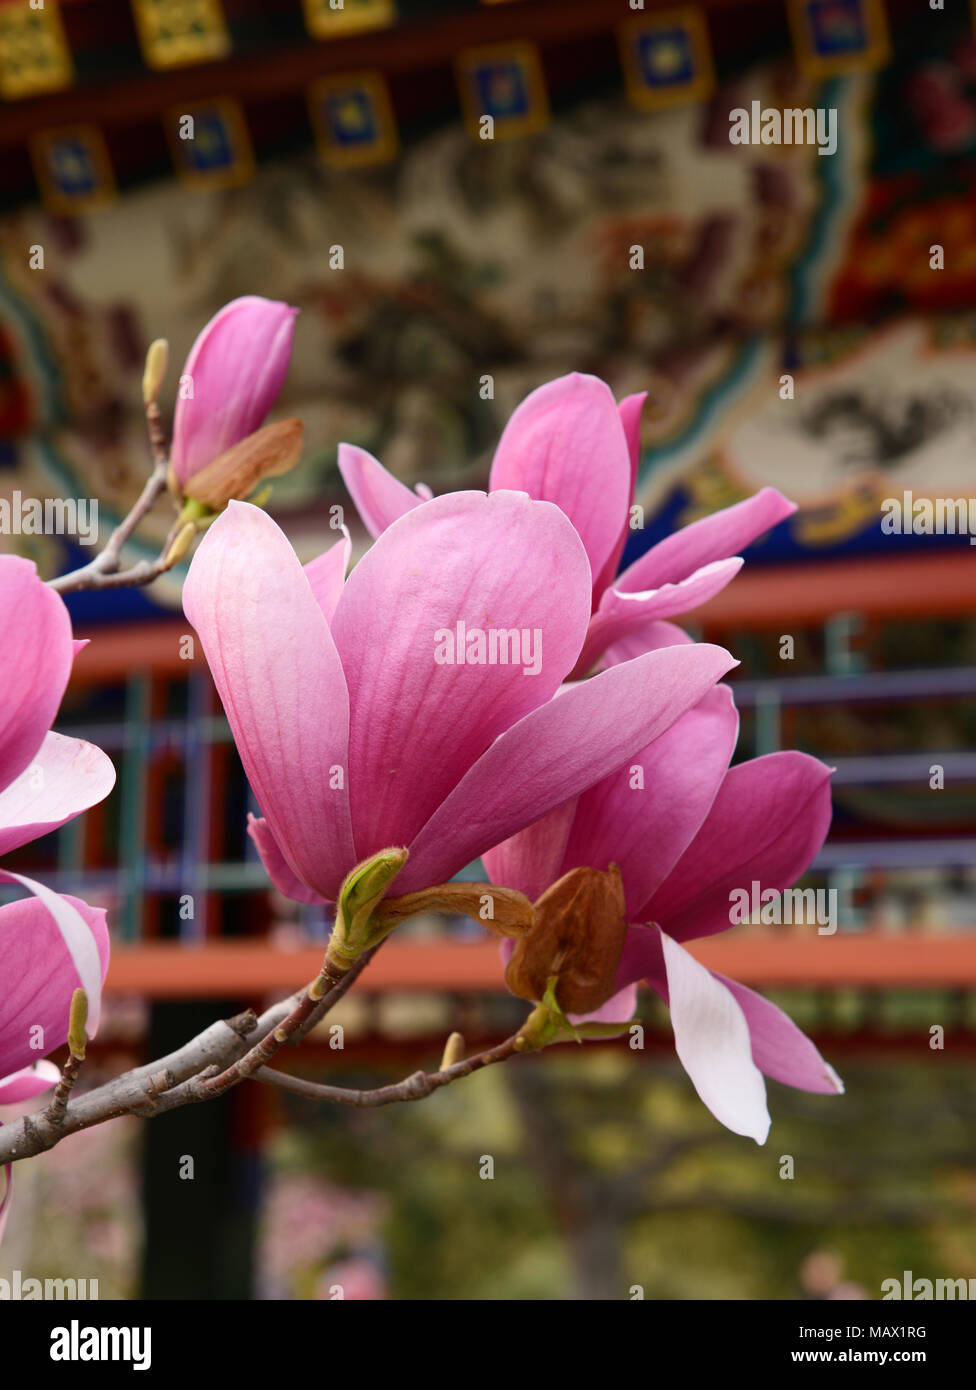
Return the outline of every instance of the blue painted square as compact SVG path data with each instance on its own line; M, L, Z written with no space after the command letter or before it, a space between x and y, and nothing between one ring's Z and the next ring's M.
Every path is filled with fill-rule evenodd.
M528 116L532 111L532 103L529 87L523 67L518 60L485 62L473 69L473 79L480 111L495 118L506 119Z
M47 150L47 164L53 186L65 197L83 197L91 195L98 191L100 184L98 169L91 151L84 141L76 138L64 137L53 142Z
M650 88L659 89L688 84L695 76L694 46L686 29L679 26L642 33L637 41L639 71L643 82Z
M859 53L868 47L869 37L864 18L861 0L812 0L808 7L812 49L818 57L831 57Z
M325 102L328 127L331 137L337 146L347 148L373 144L378 138L378 128L371 95L362 89L348 88L330 94Z
M218 109L211 109L194 112L194 137L192 141L181 142L188 166L198 172L215 172L233 169L238 161L232 137L224 117Z

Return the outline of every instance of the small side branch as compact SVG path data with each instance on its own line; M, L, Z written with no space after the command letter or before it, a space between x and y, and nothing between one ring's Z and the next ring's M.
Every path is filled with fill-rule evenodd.
M254 1079L307 1097L359 1108L370 1108L396 1103L423 1099L442 1087L491 1065L519 1054L518 1035L514 1035L495 1047L474 1055L436 1073L415 1072L400 1082L369 1090L357 1090L313 1082L267 1067L260 1068L253 1073Z

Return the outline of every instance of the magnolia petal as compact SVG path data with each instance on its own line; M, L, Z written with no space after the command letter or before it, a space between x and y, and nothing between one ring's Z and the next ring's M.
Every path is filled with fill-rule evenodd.
M352 548L348 528L343 524L341 537L321 554L303 567L315 598L329 623L330 623L343 588Z
M637 1007L638 986L635 982L619 990L599 1008L587 1014L568 1014L569 1021L575 1025L593 1022L602 1023L626 1022L634 1017Z
M691 644L694 639L683 629L667 621L657 621L622 637L607 648L597 664L599 669L605 669L649 652L670 646Z
M735 577L743 563L742 558L734 557L707 565L679 583L667 584L656 590L639 593L625 593L613 586L604 593L598 611L593 615L576 669L578 675L584 675L612 644L629 635L637 637L648 627L654 636L660 620L691 611L719 592Z
M635 561L617 579L615 587L620 593L655 590L666 584L674 584L690 577L696 571L718 560L738 555L758 538L796 510L796 505L774 488L765 487L753 496L701 519L668 536Z
M4 789L27 768L38 751L56 715L69 677L74 653L70 619L62 598L39 579L34 564L16 556L0 556L0 650L3 654L3 686L0 701L0 789Z
M61 1075L60 1069L53 1063L42 1060L0 1079L0 1105L9 1105L21 1103L47 1091L57 1085Z
M356 861L350 812L348 754L349 698L341 663L326 617L288 540L267 513L247 503L232 502L207 531L193 559L183 591L184 612L199 634L249 781L262 812L292 872L316 894L333 901L346 873Z
M561 873L583 864L602 870L615 862L622 872L630 921L646 921L645 905L673 868L699 830L723 782L738 736L738 716L729 687L722 684L708 691L699 703L615 772L581 794L560 869Z
M425 498L416 494L396 478L369 452L357 446L340 442L338 450L338 465L347 489L368 532L376 539L390 525L401 516L421 505Z
M258 429L278 395L288 369L297 311L289 305L257 296L245 296L227 303L208 323L195 340L180 377L190 388L177 393L170 460L174 475L185 488L192 476L223 452Z
M350 702L349 782L356 846L360 860L391 844L407 845L497 736L552 696L572 666L583 640L590 604L590 573L579 536L560 509L517 492L457 492L438 497L401 517L383 533L350 574L334 614L332 629L348 683ZM537 671L527 674L523 662L472 662L468 639L453 651L459 622L470 632L524 632L540 659ZM412 881L414 889L444 880Z
M744 1014L749 1027L753 1060L765 1075L786 1085L807 1091L828 1094L844 1094L844 1085L837 1073L823 1058L813 1043L781 1009L749 988L716 972L711 973L733 994Z
M704 823L671 873L643 909L641 916L661 923L676 940L683 941L720 932L731 926L732 892L750 892L752 883L780 892L792 885L806 870L824 842L831 821L830 768L807 754L786 750L739 764L728 771Z
M630 463L630 483L629 502L633 504L640 463L640 424L642 409L647 393L641 392L629 396L621 401L618 408L628 448ZM595 608L602 595L615 576L630 533L630 515L628 511L616 543L598 578L594 582L593 602Z
M604 382L593 376L573 373L550 382L529 394L512 414L502 434L491 467L490 488L523 490L534 498L555 503L570 518L583 541L594 577L601 574L618 540L627 515L630 492L631 464L627 438L613 394Z
M276 889L285 896L293 900L311 905L323 905L327 900L307 887L290 867L266 820L248 813L247 832L257 849L264 867Z
M114 785L116 776L112 762L100 748L85 741L50 732L46 735L39 751L30 765L0 793L0 854L4 854L58 828L107 796Z
M495 740L447 798L436 809L411 846L411 856L402 874L402 892L448 879L468 862L609 774L666 730L736 663L726 650L703 643L657 651L564 689L557 698L529 714Z
M764 1080L752 1057L750 1031L746 1017L732 993L675 941L664 932L660 933L667 979L669 1002L676 1051L701 1100L722 1124L735 1133L753 1138L760 1145L765 1143L770 1125Z
M0 880L21 884L35 895L34 899L19 900L0 907L0 955L4 969L4 1007L0 1023L0 1075L8 1075L37 1060L38 1052L49 1053L67 1041L70 1002L77 987L85 990L88 998L87 1035L94 1037L99 1026L101 987L108 966L109 942L104 910L93 908L79 899L57 894L33 880L0 869ZM42 1039L43 1049L30 1045L34 1037ZM37 1026L41 1034L31 1034Z
M533 901L561 876L567 841L576 811L577 798L573 798L481 856L492 882L518 889Z

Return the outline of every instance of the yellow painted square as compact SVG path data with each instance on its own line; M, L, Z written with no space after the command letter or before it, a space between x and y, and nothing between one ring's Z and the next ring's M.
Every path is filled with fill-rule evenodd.
M142 53L147 65L159 70L217 60L227 55L231 49L230 39L219 0L131 0Z
M395 0L342 0L342 8L334 8L329 0L302 0L306 27L312 37L327 39L352 33L387 28L395 25L397 16Z
M33 10L26 0L17 0L17 3L0 5L0 96L6 99L15 99L63 89L71 85L74 79L74 69L56 0L48 0L43 9Z

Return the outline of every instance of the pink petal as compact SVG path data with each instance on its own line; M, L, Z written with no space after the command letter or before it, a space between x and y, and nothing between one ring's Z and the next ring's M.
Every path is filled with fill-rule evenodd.
M39 751L30 765L0 793L0 854L4 854L57 828L105 798L114 786L116 773L112 762L102 750L86 741L62 736L53 732L46 735Z
M629 501L633 502L639 470L641 441L640 434L641 415L647 392L641 392L630 395L621 401L618 408L628 447L630 466L630 488Z
M789 750L767 755L730 768L702 827L665 882L640 912L639 918L660 923L678 942L720 932L732 925L730 893L737 890L751 891L752 882L780 893L804 873L824 842L831 819L829 778L832 770L815 758Z
M413 492L386 470L378 460L364 449L341 442L338 449L338 465L347 489L368 532L376 539L390 525L401 516L421 505L425 499Z
M602 669L630 660L647 652L674 645L686 645L692 643L694 639L683 629L667 621L658 621L624 636L607 648L598 662L598 667Z
M648 591L688 578L697 570L718 560L738 555L750 544L796 510L796 505L773 488L765 486L755 495L693 523L667 537L634 562L616 581L615 588L622 592Z
M630 396L621 401L618 408L627 443L630 462L630 485L629 502L633 504L640 463L640 426L641 414L647 392L642 392ZM598 601L615 576L630 533L630 515L629 510L617 541L600 574L594 583L594 607Z
M621 870L629 915L635 921L643 920L642 908L671 871L701 827L725 777L737 738L738 717L729 687L721 685L708 691L698 704L618 770L580 795L560 872L584 865L603 871L615 862ZM643 768L643 787L634 787L633 767Z
M642 631L647 630L655 637L660 620L691 611L719 592L735 577L743 563L742 558L734 557L710 564L695 572L687 579L644 593L624 593L615 586L606 590L590 622L585 643L576 667L577 674L583 676L611 645L628 636L638 639Z
M88 994L89 1014L86 1032L94 1037L99 1023L101 986L108 966L109 941L104 912L70 896L56 894L29 879L0 870L0 879L27 887L37 896L0 906L0 958L3 962L4 1007L0 1016L0 1075L7 1077L63 1045L67 1038L70 1005L74 991L81 986Z
M491 882L520 891L534 901L561 876L567 842L576 812L577 801L575 797L481 855Z
M292 872L313 891L333 901L346 871L356 862L350 814L348 750L349 702L344 674L326 618L288 540L265 511L246 503L232 502L205 535L193 559L184 588L184 610L200 637L251 787Z
M568 515L584 542L593 576L599 576L616 544L628 512L631 467L628 443L616 403L608 386L596 377L572 373L536 389L517 407L504 430L491 467L490 490L510 488L524 491L535 498L555 503Z
M226 304L209 322L197 337L184 366L174 414L171 463L178 481L185 487L192 476L225 450L259 428L279 393L289 365L297 308L257 296L244 296ZM192 398L185 394L187 381L192 383Z
M61 598L38 578L34 564L18 557L0 555L0 649L3 655L3 682L0 691L0 789L6 788L32 761L57 713L73 661L73 645L69 615Z
M347 528L342 526L342 536L331 546L303 568L315 598L330 624L343 587L351 553L351 539Z
M568 1014L571 1023L578 1024L591 1022L600 1023L615 1023L626 1022L633 1018L637 1008L638 987L636 983L626 986L617 992L599 1008L587 1014Z
M349 765L355 839L360 859L390 845L407 845L497 735L551 697L575 661L585 630L590 605L590 571L578 536L558 507L505 491L490 494L466 492L443 495L402 517L385 531L353 570L334 614L332 629L348 683L351 711ZM467 630L528 630L532 642L541 643L541 670L527 675L521 664L438 664L434 654L461 621Z
M47 1091L56 1086L61 1077L60 1069L53 1063L42 1060L0 1079L0 1105L11 1105L21 1103Z
M751 1137L760 1145L765 1143L770 1125L763 1078L752 1057L750 1033L746 1017L732 993L673 939L660 933L667 978L669 1002L676 1051L700 1098L717 1119L734 1133Z
M798 1089L825 1094L843 1094L844 1086L836 1072L822 1057L812 1042L782 1010L754 991L716 972L711 973L733 994L744 1014L750 1030L752 1055L756 1065L770 1078Z
M265 869L276 889L287 897L300 902L312 905L321 905L327 901L306 886L290 868L265 819L255 817L249 813L247 831L258 851Z
M445 880L490 846L496 845L624 764L698 701L736 663L726 650L703 643L657 651L564 689L557 698L533 712L495 740L449 797L439 806L411 845L411 857L397 881L403 893Z

